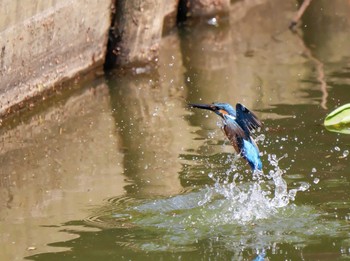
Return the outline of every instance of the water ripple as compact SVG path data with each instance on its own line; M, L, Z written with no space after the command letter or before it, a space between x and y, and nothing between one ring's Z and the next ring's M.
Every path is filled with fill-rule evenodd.
M232 176L229 182L223 182L223 178L210 175L214 183L186 193L167 198L139 199L128 197L120 197L107 200L107 205L95 211L86 221L91 225L111 229L129 229L124 241L117 243L124 246L145 251L192 251L200 240L208 240L221 245L230 250L261 249L275 248L277 244L290 243L300 246L305 242L318 241L319 237L329 235L330 233L341 234L345 224L340 221L330 221L324 213L320 213L310 206L297 206L293 202L298 193L309 189L310 184L303 182L296 188L288 189L287 183L283 178L284 171L279 168L278 163L279 159L274 155L269 155L269 162L273 169L266 174L262 173L254 173L252 180L245 182L240 179L241 174L233 171L225 173Z

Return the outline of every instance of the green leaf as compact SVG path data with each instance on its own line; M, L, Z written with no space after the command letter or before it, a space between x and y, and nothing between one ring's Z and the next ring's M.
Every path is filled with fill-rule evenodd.
M325 126L328 130L347 134L350 134L350 103L342 106L336 109L326 116L324 123Z
M350 126L348 126L344 125L344 126L337 127L331 126L326 126L326 128L328 131L341 133L344 134L350 134Z

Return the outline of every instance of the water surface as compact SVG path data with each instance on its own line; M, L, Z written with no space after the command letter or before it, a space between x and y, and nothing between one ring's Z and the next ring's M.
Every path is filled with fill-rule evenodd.
M136 68L133 73L111 72L53 100L32 112L20 115L1 129L0 180L1 260L158 260L251 260L263 252L269 260L336 260L349 258L350 251L349 228L349 136L327 131L322 125L324 117L334 108L350 101L349 47L350 4L345 1L315 1L310 7L297 34L291 33L287 28L289 20L295 10L295 1L238 1L233 4L231 16L190 22L163 37L158 69ZM243 103L263 120L264 126L256 136L262 155L264 174L254 176L245 162L235 155L220 129L220 119L209 112L189 110L185 102L213 102Z

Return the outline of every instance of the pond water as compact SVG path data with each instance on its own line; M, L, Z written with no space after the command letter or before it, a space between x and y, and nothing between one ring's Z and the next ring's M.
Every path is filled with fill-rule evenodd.
M76 86L28 112L17 115L1 127L0 212L0 260L254 260L311 260L341 260L350 258L350 168L349 164L350 136L326 130L322 124L325 117L331 110L350 101L350 33L350 5L348 1L313 1L305 15L301 29L294 33L288 31L288 22L296 10L295 1L235 1L230 16L192 21L165 35L162 41L158 67L155 71L147 67L135 68L132 73L111 72ZM263 174L253 175L246 163L236 155L220 129L220 119L213 113L186 108L187 102L209 103L214 101L242 103L255 112L265 125L255 136L262 155Z

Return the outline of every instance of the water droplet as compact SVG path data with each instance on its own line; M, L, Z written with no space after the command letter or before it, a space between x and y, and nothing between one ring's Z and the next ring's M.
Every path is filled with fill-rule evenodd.
M264 141L265 139L265 135L263 134L259 134L261 135L257 136L255 140L256 142L260 141Z
M137 67L139 68L135 68L135 73L138 74L142 74L147 72L147 68L145 67Z
M342 155L344 158L348 156L349 155L349 151L348 150L344 150L343 153L343 155Z
M217 17L216 19L215 17L210 19L206 22L210 25L212 25L217 27L218 25Z
M310 186L311 185L305 182L304 182L300 185L299 190L302 191L306 191Z
M320 180L319 178L314 178L313 182L314 184L318 184Z
M335 146L334 149L336 151L340 151L340 148L337 146Z
M317 170L316 168L312 168L312 172L314 173L318 171Z

